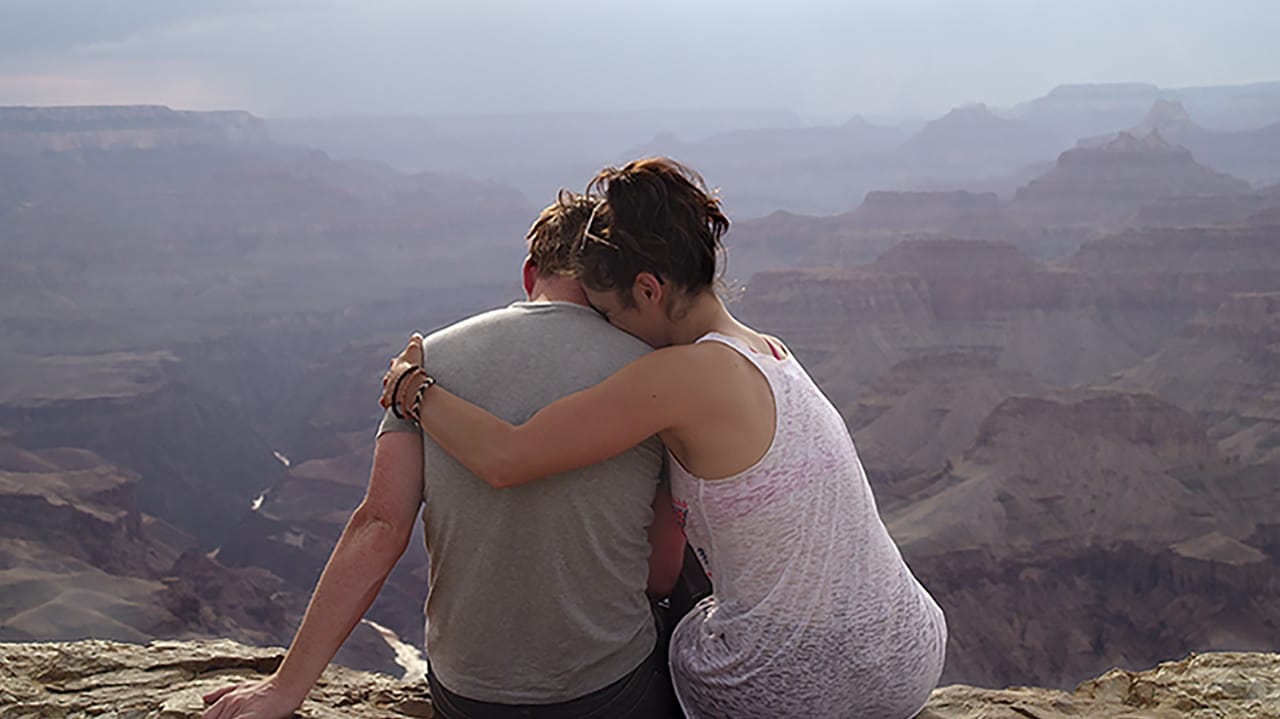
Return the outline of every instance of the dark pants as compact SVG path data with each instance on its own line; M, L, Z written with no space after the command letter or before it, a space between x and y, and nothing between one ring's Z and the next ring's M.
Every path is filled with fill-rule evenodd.
M432 672L428 671L428 680L435 717L446 719L669 719L676 704L668 672L665 652L656 649L633 671L609 686L570 701L546 705L509 705L475 701L454 694L440 684Z

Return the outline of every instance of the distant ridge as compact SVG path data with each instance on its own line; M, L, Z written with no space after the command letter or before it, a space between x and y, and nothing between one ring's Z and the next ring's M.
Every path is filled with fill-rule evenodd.
M1167 142L1157 130L1143 136L1122 132L1098 145L1077 147L1060 154L1056 167L1017 191L1012 209L1021 218L1051 225L1095 223L1100 219L1123 220L1138 208L1164 198L1203 195L1227 195L1251 192L1251 186L1243 180L1210 169L1198 163L1187 148Z
M1198 123L1183 101L1160 97L1154 100L1141 122L1124 131L1130 134L1141 135L1157 132L1164 138L1189 149L1201 163L1216 170L1232 174L1255 183L1266 185L1280 181L1280 104L1276 106L1275 114L1267 117L1268 125L1238 130L1209 129ZM1116 138L1122 133L1110 132L1079 140L1078 146L1100 146Z
M121 105L117 106L66 106L44 107L16 106L0 107L0 153L21 155L50 151L64 151L84 149L150 149L159 147L197 145L251 145L269 143L271 139L265 122L245 111L181 111L158 105Z

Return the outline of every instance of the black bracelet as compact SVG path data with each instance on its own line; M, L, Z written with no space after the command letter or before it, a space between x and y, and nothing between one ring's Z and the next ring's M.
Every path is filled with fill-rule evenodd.
M394 415L398 419L405 419L404 415L400 412L397 401L399 390L404 379L415 371L421 369L420 365L413 365L400 374L395 383L391 397L391 409Z
M427 375L415 394L411 409L410 419L421 426L421 404L425 391L436 383L435 379L429 375Z

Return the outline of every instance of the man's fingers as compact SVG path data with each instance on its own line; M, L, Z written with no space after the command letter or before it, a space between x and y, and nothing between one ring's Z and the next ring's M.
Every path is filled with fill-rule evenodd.
M423 344L423 338L420 333L414 332L409 339L403 351L389 362L390 369L382 377L382 392L379 401L380 406L385 409L389 408L393 405L395 398L393 394L395 380L399 379L410 366L423 366L425 358L425 352Z
M227 702L220 702L209 708L202 716L201 719L225 719L230 716Z
M226 694L234 690L239 685L229 685L202 695L203 699L206 704L212 704Z

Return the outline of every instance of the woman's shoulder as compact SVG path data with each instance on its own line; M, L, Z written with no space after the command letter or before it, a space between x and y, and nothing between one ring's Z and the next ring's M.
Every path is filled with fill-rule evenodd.
M655 350L632 362L621 374L628 375L627 382L649 387L661 387L669 391L674 390L687 398L704 397L722 391L725 378L735 373L725 371L735 363L743 361L741 355L732 348L720 343L701 342L703 343L674 345Z
M742 333L728 334L717 332L709 332L698 340L696 344L703 345L727 347L749 357L765 357L770 356L779 361L791 360L791 352L781 340L774 336L753 330L744 326Z
M721 343L697 342L697 343L674 345L654 350L638 360L636 364L644 363L654 371L668 371L682 369L687 372L705 369L713 369L715 364L728 352L733 351Z

